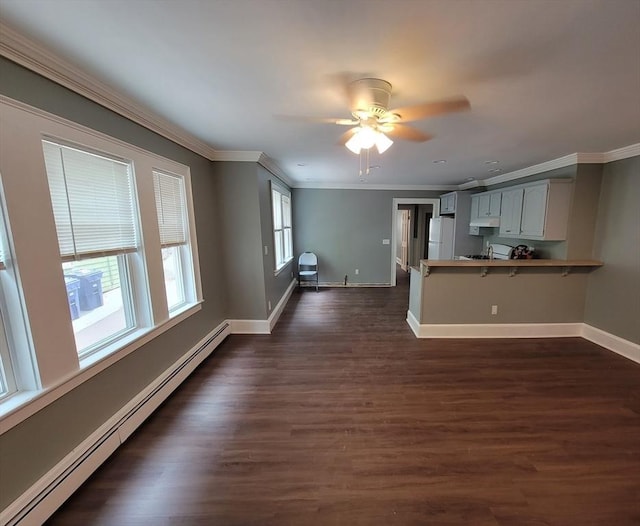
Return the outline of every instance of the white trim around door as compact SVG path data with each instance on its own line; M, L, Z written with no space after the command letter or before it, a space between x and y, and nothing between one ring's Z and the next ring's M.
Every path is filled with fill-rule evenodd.
M396 216L399 205L407 204L414 205L420 205L431 204L433 207L433 217L436 217L440 215L440 198L424 198L410 197L408 198L393 198L392 203L392 217L390 261L391 261L391 271L390 282L391 286L396 286Z

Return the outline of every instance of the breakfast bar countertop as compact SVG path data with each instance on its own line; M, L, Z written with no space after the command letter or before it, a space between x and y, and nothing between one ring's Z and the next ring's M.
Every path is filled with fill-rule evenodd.
M498 259L451 260L444 260L424 259L420 261L420 270L423 277L429 276L434 267L450 269L475 267L481 269L481 276L485 276L490 268L505 267L510 269L510 276L515 275L516 271L523 268L557 267L562 269L562 275L567 275L572 267L601 267L603 262L596 260L588 260L584 259L576 260L546 259L510 259L506 260Z
M595 260L571 260L549 259L511 259L507 260L489 259L461 260L445 260L423 259L420 266L437 267L484 267L488 266L501 267L579 267L598 267L603 265L603 262Z

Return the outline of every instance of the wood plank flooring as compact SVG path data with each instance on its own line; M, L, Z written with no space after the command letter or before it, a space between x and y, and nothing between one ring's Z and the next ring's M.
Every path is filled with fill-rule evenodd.
M272 336L231 336L48 522L52 525L446 525L501 526L536 525L640 525L640 366L580 338L515 340L416 340L405 321L408 289L404 281L394 289L330 289L295 291Z

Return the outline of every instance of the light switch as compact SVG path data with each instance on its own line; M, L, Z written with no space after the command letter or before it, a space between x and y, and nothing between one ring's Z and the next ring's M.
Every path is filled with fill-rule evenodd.
M390 240L388 239L383 239L382 242L383 245L388 245L390 244Z

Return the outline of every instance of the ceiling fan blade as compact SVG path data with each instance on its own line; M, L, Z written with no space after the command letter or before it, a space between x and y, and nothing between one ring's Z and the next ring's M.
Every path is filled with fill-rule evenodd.
M422 104L389 110L388 114L397 114L402 122L408 122L420 120L429 117L453 112L466 111L470 109L470 103L466 97L462 96L435 102L424 103Z
M343 125L351 125L351 126L359 124L359 121L351 119L337 118L328 118L305 116L281 115L275 115L275 118L279 120L293 122L323 123Z
M357 128L352 128L343 133L338 140L338 144L342 146L344 146L349 139L355 134L358 128L356 127Z
M395 123L389 131L383 131L384 134L392 138L407 140L417 142L424 142L433 138L433 136L423 132L411 126Z

